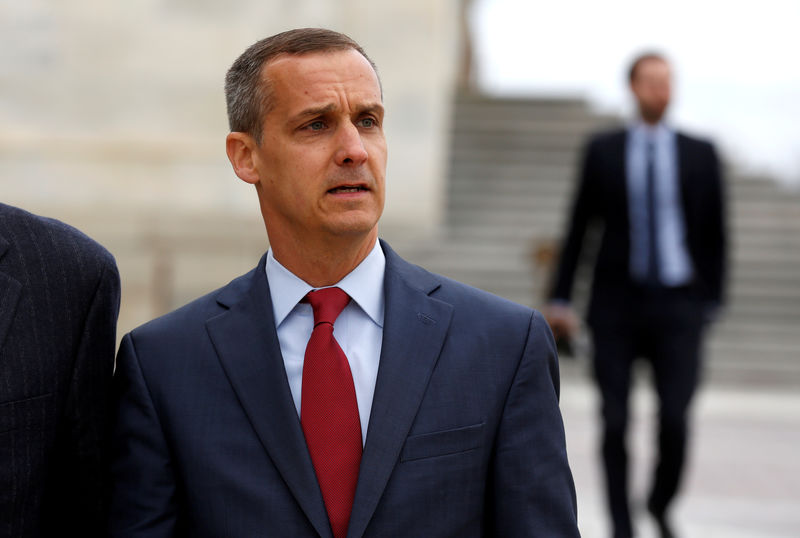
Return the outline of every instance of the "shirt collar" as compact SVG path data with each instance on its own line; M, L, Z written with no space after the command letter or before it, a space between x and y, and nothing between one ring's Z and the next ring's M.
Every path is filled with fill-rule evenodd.
M385 266L385 257L377 240L374 247L365 259L347 275L334 285L345 291L351 298L378 326L383 327L384 317L384 299L383 286ZM314 288L287 269L275 259L270 248L267 255L266 270L276 327L280 325L307 293Z
M641 120L638 120L630 126L630 133L636 144L643 144L649 141L659 144L668 141L672 138L673 131L663 120L655 125L650 125Z

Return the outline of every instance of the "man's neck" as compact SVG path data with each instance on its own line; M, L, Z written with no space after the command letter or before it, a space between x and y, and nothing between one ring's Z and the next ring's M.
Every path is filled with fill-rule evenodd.
M292 242L287 245L282 242L271 243L273 255L278 262L295 275L313 287L317 288L333 285L341 280L354 269L367 257L374 247L377 240L377 228L365 238L357 242L348 237L338 241L329 241L319 245L310 245L306 243Z
M641 113L641 110L638 116L639 122L651 128L654 128L661 124L664 120L665 114L659 116L655 116Z

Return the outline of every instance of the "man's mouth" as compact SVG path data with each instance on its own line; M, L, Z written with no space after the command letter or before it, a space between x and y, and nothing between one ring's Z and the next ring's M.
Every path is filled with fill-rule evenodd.
M327 191L329 192L327 193L336 194L354 193L368 190L365 186L351 185L344 185L342 186L336 187Z

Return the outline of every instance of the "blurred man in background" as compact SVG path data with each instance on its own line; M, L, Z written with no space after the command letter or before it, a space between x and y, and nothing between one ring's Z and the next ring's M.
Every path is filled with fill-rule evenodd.
M54 220L40 217L0 203L0 538L21 538L47 536L105 536L108 500L107 466L110 388L114 362L115 334L119 302L119 275L113 258L104 248L73 228Z
M603 426L602 450L609 506L616 538L631 537L634 533L629 504L626 434L632 366L637 356L649 359L659 403L659 436L657 461L646 506L664 537L674 536L667 512L680 484L687 445L687 415L700 373L701 338L706 324L722 305L726 239L722 177L713 145L676 131L663 120L671 97L671 75L669 62L660 54L644 54L634 60L629 71L630 88L638 105L639 119L625 129L597 134L588 142L549 306L545 314L557 338L569 338L578 330L578 319L569 304L574 277L587 227L598 224L604 227L595 266L587 319L594 345L594 374L601 394Z

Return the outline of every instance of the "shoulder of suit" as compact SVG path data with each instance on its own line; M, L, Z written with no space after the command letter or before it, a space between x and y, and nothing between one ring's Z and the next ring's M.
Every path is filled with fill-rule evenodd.
M586 143L587 147L599 147L619 145L619 146L623 145L627 136L627 129L622 127L596 132L590 135Z
M441 276L442 286L433 293L432 297L442 300L453 305L455 315L463 314L469 317L476 316L486 320L492 319L501 325L516 325L520 323L527 326L531 317L538 313L529 307L473 286Z
M604 142L615 141L621 139L623 139L627 136L628 130L626 127L616 127L616 128L599 131L595 132L590 136L590 140L598 142Z
M97 242L76 228L56 219L40 216L16 207L0 203L0 218L3 222L0 232L5 240L10 243L23 258L55 267L66 267L87 276L91 274L100 274L106 271L117 272L115 260L110 252Z
M676 136L678 140L684 143L698 147L701 147L713 149L714 145L712 141L708 138L698 136L681 131L676 131Z

